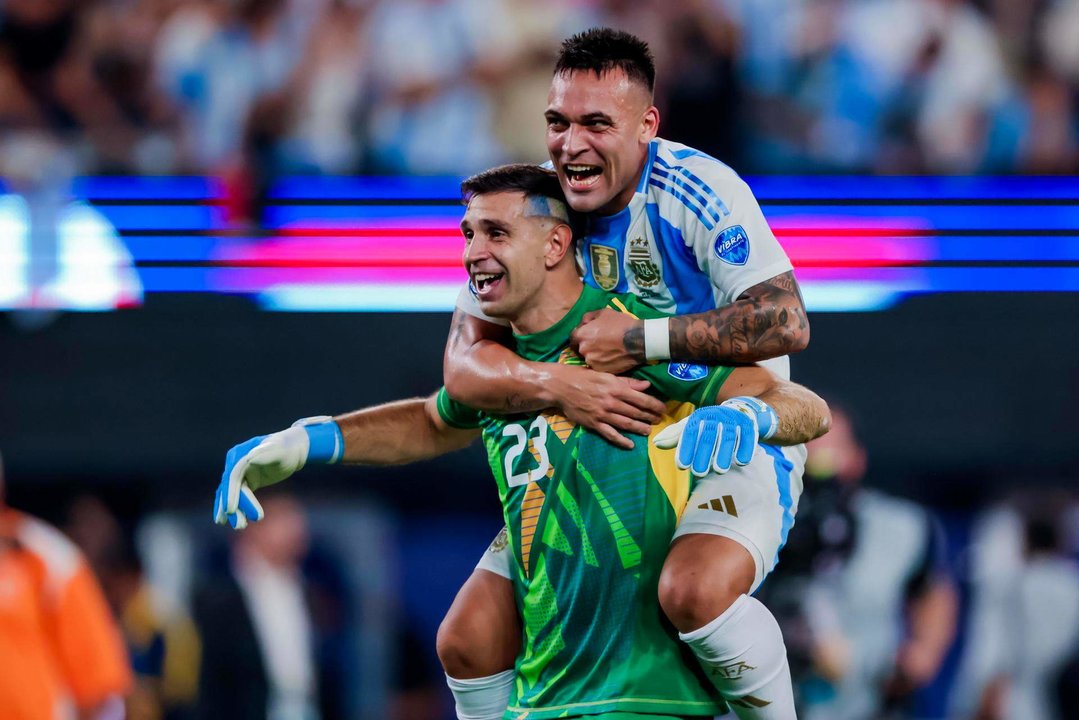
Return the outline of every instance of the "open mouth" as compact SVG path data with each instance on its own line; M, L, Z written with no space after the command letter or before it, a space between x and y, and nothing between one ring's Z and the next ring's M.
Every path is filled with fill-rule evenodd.
M474 273L472 280L478 296L481 300L487 298L502 285L504 277L504 273Z
M570 188L576 190L585 190L595 185L602 174L602 168L591 165L568 164L564 166L565 174Z

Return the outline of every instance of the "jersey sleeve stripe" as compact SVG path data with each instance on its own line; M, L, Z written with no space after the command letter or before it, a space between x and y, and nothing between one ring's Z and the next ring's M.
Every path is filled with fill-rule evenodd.
M649 180L650 185L659 189L667 192L678 200L695 214L710 232L715 228L715 223L709 218L705 217L701 210L697 206L690 202L688 198L675 188L654 177Z
M695 185L700 191L709 196L720 211L721 217L725 217L730 214L730 210L715 192L710 184L705 182L690 170L683 166L676 167L669 164L661 158L657 157L657 163L662 167L666 169L678 172Z
M664 179L669 183L681 189L691 197L697 201L702 209L709 213L713 220L717 223L721 222L723 215L702 195L688 182L684 179L676 175L657 168L653 170L654 175Z

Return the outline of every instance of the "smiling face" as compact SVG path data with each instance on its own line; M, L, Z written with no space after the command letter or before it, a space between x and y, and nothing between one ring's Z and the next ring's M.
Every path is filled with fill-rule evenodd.
M648 154L648 145L658 132L659 116L646 86L628 77L624 71L616 68L600 74L587 70L574 70L557 73L552 80L546 113L548 152L570 206L578 212L598 212L605 215L617 213L627 206L634 193Z
M476 195L470 200L461 225L466 244L463 260L483 312L491 316L508 320L522 332L532 332L529 320L544 312L545 307L552 298L541 296L541 292L550 280L551 270L557 267L560 275L565 275L565 265L575 280L576 276L572 268L572 258L567 256L572 237L571 229L559 217L565 206L548 198L527 197L523 192L507 191Z

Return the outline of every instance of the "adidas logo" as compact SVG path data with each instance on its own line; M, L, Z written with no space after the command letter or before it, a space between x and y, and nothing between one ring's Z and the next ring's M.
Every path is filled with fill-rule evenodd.
M737 508L731 495L726 495L721 498L712 499L711 501L698 505L697 508L706 510L709 509L720 512L725 512L734 517L738 517Z

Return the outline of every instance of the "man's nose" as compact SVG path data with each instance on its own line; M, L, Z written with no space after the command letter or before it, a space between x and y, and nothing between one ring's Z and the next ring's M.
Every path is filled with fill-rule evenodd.
M487 249L486 242L479 236L474 236L468 243L465 248L463 256L464 263L467 265L472 262L482 258L486 255Z
M585 140L583 129L574 124L570 124L565 133L563 144L563 152L570 157L575 156L583 152L587 147Z

